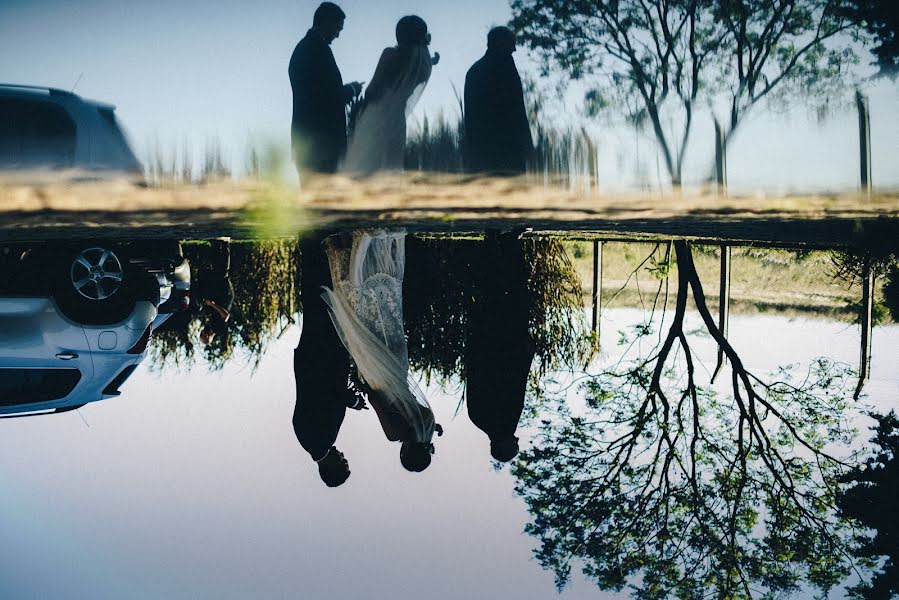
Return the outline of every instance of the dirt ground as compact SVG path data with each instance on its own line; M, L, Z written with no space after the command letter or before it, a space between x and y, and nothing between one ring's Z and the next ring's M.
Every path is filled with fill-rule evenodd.
M899 241L899 191L872 195L848 194L723 196L716 193L665 193L621 194L587 193L525 178L488 178L411 174L358 181L340 176L317 178L296 189L259 181L221 182L204 185L139 186L127 181L75 181L58 179L35 184L0 179L0 240L114 236L204 238L226 235L234 237L263 237L289 235L311 229L338 229L360 227L405 227L414 231L456 232L482 230L489 227L531 229L535 232L565 232L577 237L600 236L609 239L661 239L683 237L705 240L820 246L850 246Z

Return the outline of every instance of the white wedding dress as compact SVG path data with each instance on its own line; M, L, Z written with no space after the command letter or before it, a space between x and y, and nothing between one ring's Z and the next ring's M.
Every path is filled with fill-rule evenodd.
M359 230L351 235L333 235L324 241L334 289L325 288L322 297L327 305L337 333L350 354L363 381L377 396L377 402L386 403L385 409L399 417L405 428L404 441L429 443L435 431L434 417L424 393L410 377L408 351L403 324L402 284L405 265L405 231ZM431 73L432 59L426 44L389 48L384 51L368 90L366 102L358 116L340 170L345 173L367 175L377 172L402 170L406 138L406 119L424 90Z
M345 173L366 175L384 171L401 171L403 167L406 137L406 120L420 97L430 77L432 65L432 59L427 45L421 44L403 48L388 48L384 50L368 90L365 103L357 117L340 170Z
M401 417L413 439L404 441L430 442L435 429L434 417L425 395L409 375L408 349L403 325L402 286L405 263L405 231L359 230L349 235L335 235L326 239L325 243L334 289L325 288L322 297L328 306L333 323L342 342L350 354L362 379L387 404L389 409Z

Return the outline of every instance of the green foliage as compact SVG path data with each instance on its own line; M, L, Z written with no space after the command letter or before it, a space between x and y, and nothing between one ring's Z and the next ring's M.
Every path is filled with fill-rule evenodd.
M868 251L857 251L835 250L831 252L832 272L833 278L845 281L851 286L862 284L866 266L870 269L875 279L884 276L896 261L895 255Z
M528 163L528 172L542 176L569 187L577 185L586 187L595 185L597 170L597 148L586 129L558 125L550 121L545 108L546 96L532 80L524 79L524 89L526 106L534 140L534 152ZM463 171L464 127L462 100L457 96L459 111L454 121L442 113L434 120L425 116L419 126L411 129L407 136L405 149L404 164L406 170L457 173Z
M436 120L436 124L432 126L430 120L425 116L420 127L407 136L405 151L404 163L407 170L412 170L457 173L463 171L462 156L462 144L463 128L461 118L454 124L450 123L441 112Z
M566 401L564 394L547 392L546 409L535 444L513 464L517 491L533 516L525 531L538 538L537 561L555 573L558 588L566 586L574 563L603 590L618 591L630 586L635 598L774 597L812 586L826 592L845 578L853 566L847 555L852 525L836 515L836 504L848 460L831 456L828 449L848 445L856 433L846 426L853 385L853 373L847 366L818 358L804 373L791 364L763 379L747 371L739 356L714 327L687 244L677 241L678 304L662 338L652 335L666 323L664 319L644 323L627 336L624 357L597 373L585 373L581 378L584 404ZM713 338L725 345L733 377L729 392L700 379L687 333L681 328L689 288Z
M525 262L531 266L528 287L531 298L531 331L537 347L537 355L541 360L541 368L548 369L564 366L586 366L596 350L596 341L590 336L581 301L581 282L561 242L557 240L546 240L527 238L524 242Z
M664 280L670 275L671 267L671 258L670 253L660 258L653 253L652 257L650 259L650 265L646 268L657 280Z
M298 247L294 240L231 242L231 281L235 292L230 320L207 347L199 344L201 325L187 313L175 315L171 323L153 336L151 344L153 363L161 369L167 365L189 367L201 356L212 368L220 368L236 353L247 356L257 365L268 346L294 319L299 309ZM404 313L411 365L427 374L444 380L464 373L464 359L468 342L470 309L479 294L479 276L484 267L478 263L480 239L409 238L408 236L404 296ZM586 364L595 348L584 318L580 297L580 282L560 241L529 239L524 241L524 260L529 267L528 284L530 326L542 367ZM209 273L211 246L206 241L183 244L185 254L191 262L193 285L200 286Z
M844 515L859 520L869 531L859 536L857 555L869 561L872 566L876 565L882 556L887 558L872 581L859 583L852 591L857 597L870 598L886 598L899 596L899 514L896 510L896 502L899 497L899 420L893 411L886 415L873 415L877 422L876 432L871 441L874 450L863 465L852 470L844 479L852 486L840 497L840 507Z
M890 268L886 276L886 283L883 290L884 298L884 303L893 321L899 323L899 265L893 264Z
M407 251L404 293L404 313L410 364L413 369L424 372L427 378L446 380L463 371L463 358L466 346L470 310L474 297L471 266L478 241L409 237L406 243Z
M845 15L862 26L873 38L874 46L872 50L876 59L876 63L880 70L879 75L895 78L899 72L899 11L894 3L881 0L851 0L843 4L842 10Z
M709 387L698 388L696 400L667 408L643 405L652 370L630 363L617 371L594 376L584 387L586 410L576 412L559 399L554 405L555 416L543 424L538 442L513 465L517 492L525 501L533 517L526 530L541 543L535 555L544 568L554 571L559 589L567 585L572 562L581 563L584 574L602 589L616 591L633 584L635 598L697 597L711 595L734 598L753 597L750 588L776 593L794 592L807 583L827 591L848 575L848 565L838 549L847 544L842 525L830 515L837 464L826 460L820 470L814 458L802 458L790 436L767 432L772 448L745 442L752 436L734 400L719 396ZM834 364L814 365L802 397L781 393L777 407L791 410L790 424L802 424L802 434L832 441L839 440L832 416L842 410L838 402L806 401L823 390L834 401L836 390L847 388L845 378L827 381L821 368L834 369ZM811 413L811 406L826 407L829 417L803 422L799 415ZM673 386L679 373L667 379Z
M890 310L887 304L876 300L872 305L872 325L877 326L882 325L889 322L890 316ZM856 316L853 322L861 325L862 319L861 313L863 308L861 300L857 301L848 301L846 307L846 311Z
M405 324L411 365L429 377L445 380L457 375L464 376L466 351L470 346L470 313L480 294L479 279L485 266L480 264L481 241L468 239L408 238L404 295ZM541 369L560 366L586 365L596 348L586 323L580 298L580 281L560 241L529 238L523 241L525 264L530 266L528 281L529 325Z
M230 279L235 293L229 323L216 328L216 335L210 344L203 346L199 343L200 323L191 320L189 314L174 315L175 323L151 337L150 351L153 364L160 368L170 365L189 367L199 354L211 368L220 369L238 351L252 359L257 366L267 347L293 319L298 309L297 268L296 241L259 241L231 242L230 247ZM207 242L183 244L184 254L190 260L193 286L202 286L203 278L210 276L211 247Z
M899 271L895 254L889 253L884 254L882 248L868 251L832 251L831 256L833 278L844 281L851 287L862 286L867 268L875 279L885 278L886 282L883 288L883 301L874 298L872 316L874 325L884 324L890 318L896 323L899 316L899 303L897 297L896 275ZM861 322L862 300L858 298L847 302L846 311L856 315L855 322Z

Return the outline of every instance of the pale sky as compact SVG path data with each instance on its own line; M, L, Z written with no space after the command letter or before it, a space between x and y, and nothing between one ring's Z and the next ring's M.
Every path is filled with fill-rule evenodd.
M293 48L309 27L318 0L272 0L261 3L232 0L160 0L156 2L127 2L108 0L0 0L0 82L43 85L72 89L86 97L114 103L139 157L144 160L156 142L167 153L189 146L198 152L208 139L218 138L238 169L250 140L288 145L291 98L286 68ZM457 114L453 85L461 91L466 70L484 52L486 32L493 26L505 23L511 15L507 0L458 0L442 2L346 0L339 3L348 15L345 30L332 47L345 80L369 80L382 49L395 43L393 30L398 17L417 13L427 21L433 36L432 48L442 56L415 115ZM856 116L851 104L820 124L800 108L789 114L761 114L747 120L729 151L729 179L733 189L758 190L854 189L858 180ZM598 145L601 189L638 185L641 178L656 182L661 172L651 136L621 127L591 126ZM899 187L899 83L883 82L870 86L874 184ZM711 122L699 118L685 178L696 180L708 172L711 156ZM535 72L524 51L515 56L522 72ZM577 116L577 97L563 109Z
M349 411L337 441L350 461L352 473L345 486L330 490L320 482L314 465L296 441L290 422L294 403L293 353L300 331L295 325L271 347L256 372L237 359L220 372L151 372L145 363L124 386L120 397L87 406L78 413L0 421L0 527L1 597L41 596L59 598L354 598L512 598L530 600L622 597L601 592L575 569L571 585L560 597L555 595L552 576L530 557L535 541L522 531L529 518L507 467L495 473L490 464L487 438L462 414L453 418L459 390L428 388L428 397L447 433L437 440L434 461L424 473L412 474L400 468L396 444L387 443L373 413ZM859 328L847 323L769 315L732 315L729 338L749 368L762 373L787 363L806 364L819 355L853 364L858 355ZM899 345L899 325L875 328L871 382L866 388L869 402L882 410L894 407L899 389L899 366L893 358ZM609 340L646 318L640 309L612 308L603 312L603 326ZM714 364L715 346L712 338L690 337L702 373ZM688 314L687 330L700 326L697 313ZM604 360L613 361L618 348L611 342ZM559 388L570 375L558 374Z

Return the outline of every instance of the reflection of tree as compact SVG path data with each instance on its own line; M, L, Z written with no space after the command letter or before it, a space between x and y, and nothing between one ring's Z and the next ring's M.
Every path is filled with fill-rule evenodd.
M231 276L234 292L231 321L209 346L199 346L200 324L187 313L176 314L163 329L154 334L151 349L154 365L190 366L199 353L212 367L219 368L237 351L245 352L257 363L268 344L293 321L297 310L298 283L296 242L271 240L248 242L231 242ZM412 367L444 378L462 373L469 312L479 292L479 275L487 266L481 264L480 239L462 239L420 238L408 236L404 296L404 310ZM593 349L581 306L580 281L560 241L527 239L523 243L525 263L530 266L528 281L531 333L535 338L542 366L584 365ZM209 261L209 245L204 242L184 242L184 253L191 260L193 281L202 281Z
M550 0L512 0L513 26L549 66L559 68L575 79L582 79L595 88L588 95L588 108L600 112L611 107L623 107L634 124L651 126L668 172L675 184L679 184L695 114L709 100L726 101L728 113L725 142L742 119L757 102L793 87L806 92L806 97L827 99L821 89L836 82L854 56L845 44L828 44L854 24L837 10L846 0L780 0L769 2L748 2L744 0L671 1L667 0L602 0L594 2L561 2ZM670 118L676 118L673 133Z
M866 598L889 598L899 595L899 514L896 510L896 502L899 497L899 420L893 412L887 415L875 415L878 422L875 437L871 440L876 446L876 450L863 467L853 469L845 479L854 484L840 499L840 507L844 514L859 521L873 531L873 535L860 536L861 543L857 551L858 555L870 561L874 567L880 556L886 556L886 562L870 584L861 584L852 591Z
M880 324L886 320L887 314L895 322L899 322L899 287L897 277L899 273L899 261L891 244L886 247L881 246L869 247L863 249L831 251L833 278L847 283L849 287L864 287L866 274L870 272L872 279L872 288L876 290L878 281L883 280L883 301L876 299L873 304L873 324ZM857 314L861 308L861 301L848 303L849 309Z
M206 346L199 345L199 333L202 325L188 313L175 314L164 327L153 335L151 349L154 365L161 368L168 364L190 366L198 352L213 368L221 368L236 351L246 352L257 363L265 348L292 321L297 309L297 258L295 241L262 241L232 242L230 277L234 290L234 298L229 323L221 325L212 343ZM193 284L201 283L203 276L209 276L211 246L205 242L185 242L182 249L191 263Z
M889 311L891 317L894 322L899 322L899 263L891 265L886 276L886 282L884 286L884 301Z
M590 398L582 414L559 401L557 417L543 421L539 440L514 466L518 489L534 518L526 530L541 541L536 556L544 567L554 570L560 587L567 583L572 561L581 561L584 573L604 589L620 589L631 582L639 582L639 597L697 597L711 591L722 597L747 597L766 592L789 592L805 582L825 590L840 582L850 568L844 524L834 516L838 477L847 465L827 452L826 446L850 439L843 415L851 383L848 369L821 359L815 362L804 376L796 379L786 367L769 381L754 375L719 330L710 314L688 242L674 242L678 282L674 314L667 330L649 352L632 359L628 350L618 364L584 379ZM689 290L692 294L706 331L722 346L732 368L727 394L698 381L699 365L684 325ZM652 336L652 320L638 329L629 349L638 348Z
M479 278L497 266L484 264L483 241L471 239L409 238L407 242L407 254L404 296L404 308L410 357L413 368L444 378L463 373L465 350L469 343L470 329L470 311L482 292ZM560 241L527 238L523 240L524 263L530 266L528 281L530 329L542 367L584 365L589 358L593 348L584 315L580 292L580 281Z

